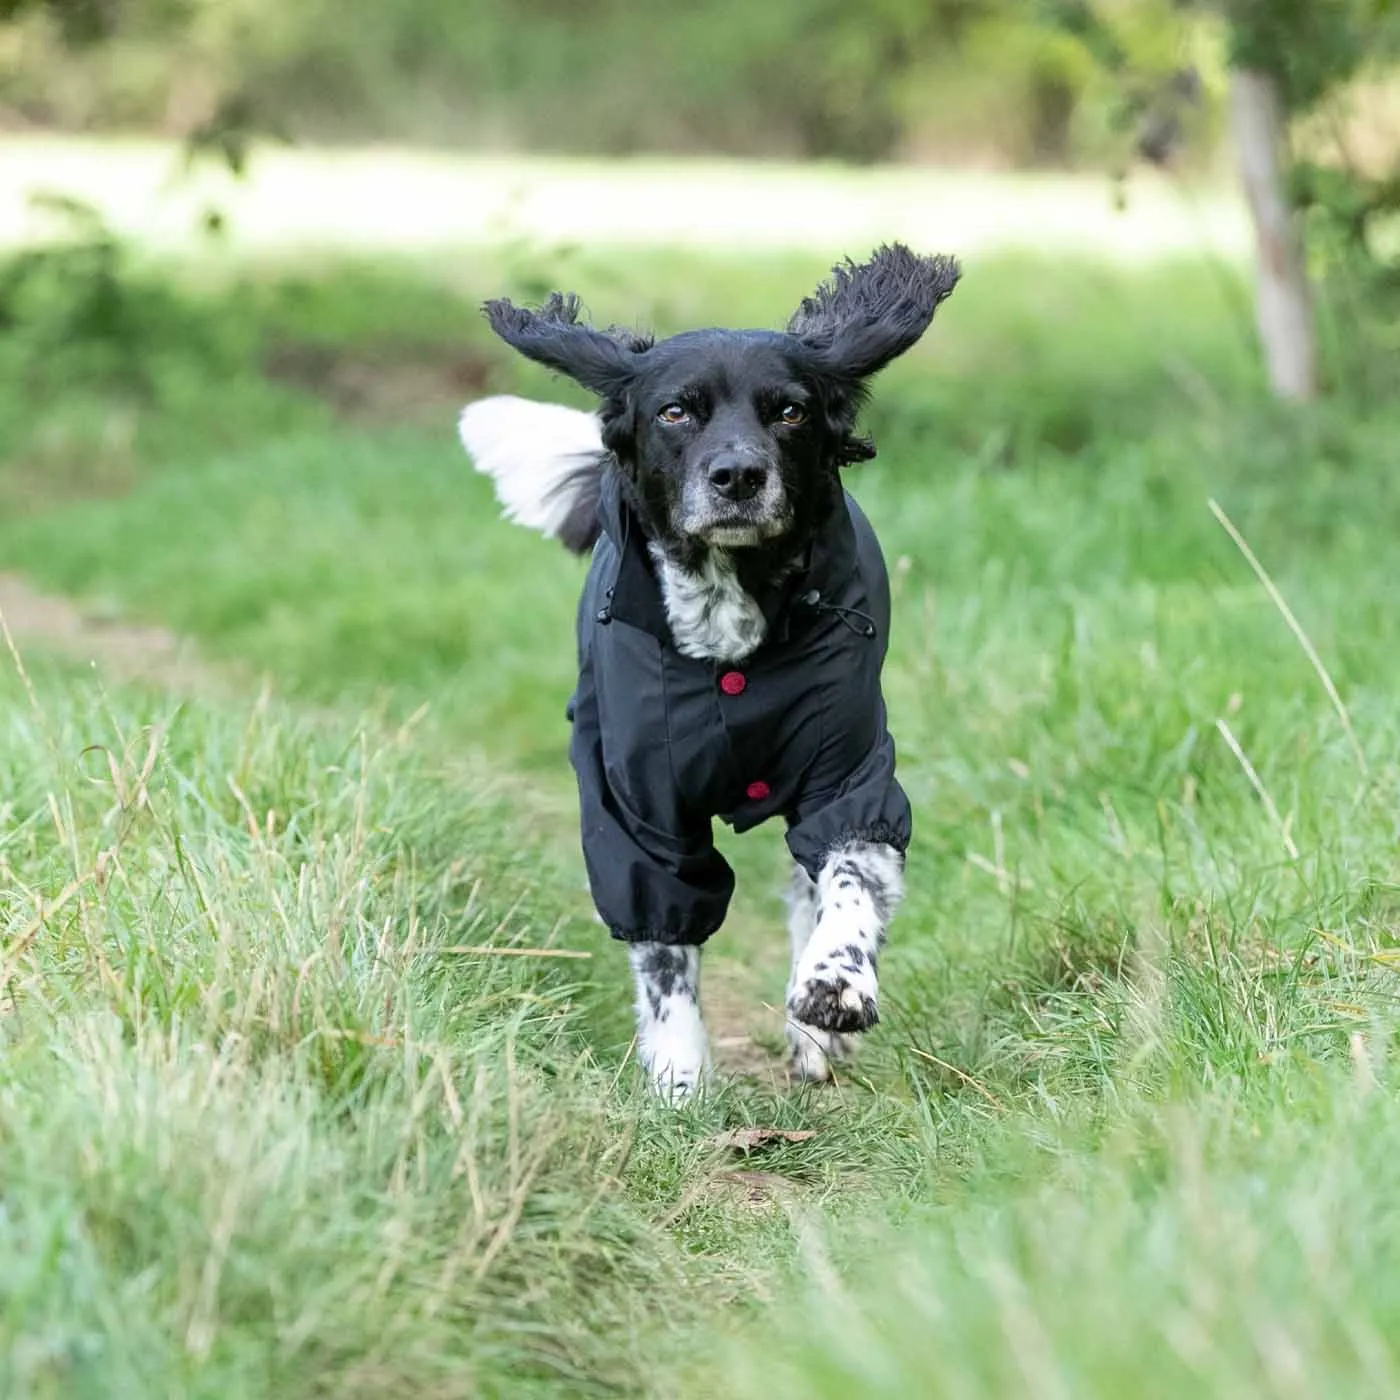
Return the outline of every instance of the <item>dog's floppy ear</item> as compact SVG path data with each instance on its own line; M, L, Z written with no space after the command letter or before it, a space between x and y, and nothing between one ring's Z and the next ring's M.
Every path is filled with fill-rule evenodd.
M951 294L961 274L956 260L946 256L922 257L899 244L880 248L862 266L848 262L834 268L832 278L804 300L787 327L827 369L858 380L872 374L910 348L929 326L938 305Z
M553 293L538 311L516 306L506 298L486 302L484 310L492 329L511 346L529 358L569 376L583 386L604 397L616 395L635 372L635 356L650 347L651 339L618 330L604 332L579 322L580 303L576 295Z

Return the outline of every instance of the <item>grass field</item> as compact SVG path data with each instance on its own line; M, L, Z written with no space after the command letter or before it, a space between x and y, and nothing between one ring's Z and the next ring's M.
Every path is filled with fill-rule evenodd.
M909 892L883 971L885 1017L855 1070L835 1089L789 1091L775 1072L784 969L778 833L727 841L742 893L707 962L705 994L728 1078L680 1114L648 1103L635 1079L624 961L588 916L564 751L578 564L501 522L451 435L456 401L495 388L565 393L486 342L469 303L487 293L569 283L607 320L775 322L822 273L824 256L531 251L522 245L437 265L341 263L178 288L138 262L96 280L65 262L33 272L0 344L0 569L79 609L84 622L60 634L33 621L0 666L0 1389L15 1397L470 1396L1376 1396L1400 1389L1400 1119L1394 1066L1400 929L1396 410L1344 361L1347 393L1309 413L1281 413L1261 398L1243 287L1217 265L1122 266L1008 255L979 257L925 345L887 375L870 415L882 456L851 478L894 563L897 617L887 691L917 829ZM193 641L196 661L136 678L150 631L112 634L132 622ZM811 1132L742 1156L721 1135L741 1126ZM1279 590L1273 596L1209 505L1214 500Z
M763 163L652 157L607 161L517 154L493 157L409 149L262 148L241 181L210 163L179 179L180 151L174 143L0 136L0 245L27 239L44 222L29 205L30 194L55 191L89 200L118 229L151 245L188 252L202 211L212 203L227 215L242 250L284 254L290 248L422 255L433 248L446 263L467 247L498 247L510 238L574 246L740 247L772 253L799 248L829 258L832 247L858 249L897 237L919 246L941 241L968 253L1010 247L1084 251L1136 263L1173 253L1209 251L1238 260L1249 248L1248 222L1229 178L1178 181L1138 170L1120 193L1102 174L1018 174L768 161Z

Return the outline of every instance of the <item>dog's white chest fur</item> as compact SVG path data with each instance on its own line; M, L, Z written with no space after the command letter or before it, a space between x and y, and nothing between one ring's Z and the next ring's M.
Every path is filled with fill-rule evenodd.
M720 550L710 550L699 572L683 571L654 543L650 548L656 566L665 611L677 650L694 659L736 662L745 659L763 643L767 624L758 603L742 587L730 556Z

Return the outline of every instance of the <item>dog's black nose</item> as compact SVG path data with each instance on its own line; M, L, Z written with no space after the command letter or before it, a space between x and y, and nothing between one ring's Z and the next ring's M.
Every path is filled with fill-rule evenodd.
M758 494L765 484L768 474L768 467L728 457L718 459L710 466L708 475L710 484L718 496L736 503L750 500Z

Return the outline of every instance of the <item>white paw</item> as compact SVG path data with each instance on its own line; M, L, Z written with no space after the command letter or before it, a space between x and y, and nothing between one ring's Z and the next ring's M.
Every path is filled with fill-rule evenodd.
M878 984L874 962L859 942L853 941L839 947L818 947L815 938L799 963L787 1000L787 1010L794 1020L802 1025L829 1032L848 1033L868 1030L878 1022Z
M637 988L638 1053L653 1090L666 1102L680 1103L699 1091L710 1065L709 1046L698 1003L700 949L694 947L637 942L628 950Z
M662 1102L672 1106L679 1106L700 1093L704 1086L708 1071L705 1066L689 1066L667 1065L651 1071L650 1086L653 1092Z
M665 1008L665 1019L651 1022L641 1046L642 1059L653 1091L666 1103L680 1104L701 1090L709 1074L711 1064L708 1040L697 1008L693 1003L677 1000Z
M788 1038L790 1050L789 1067L791 1077L801 1082L824 1083L831 1079L833 1065L848 1059L854 1050L851 1036L826 1031L788 1021Z

